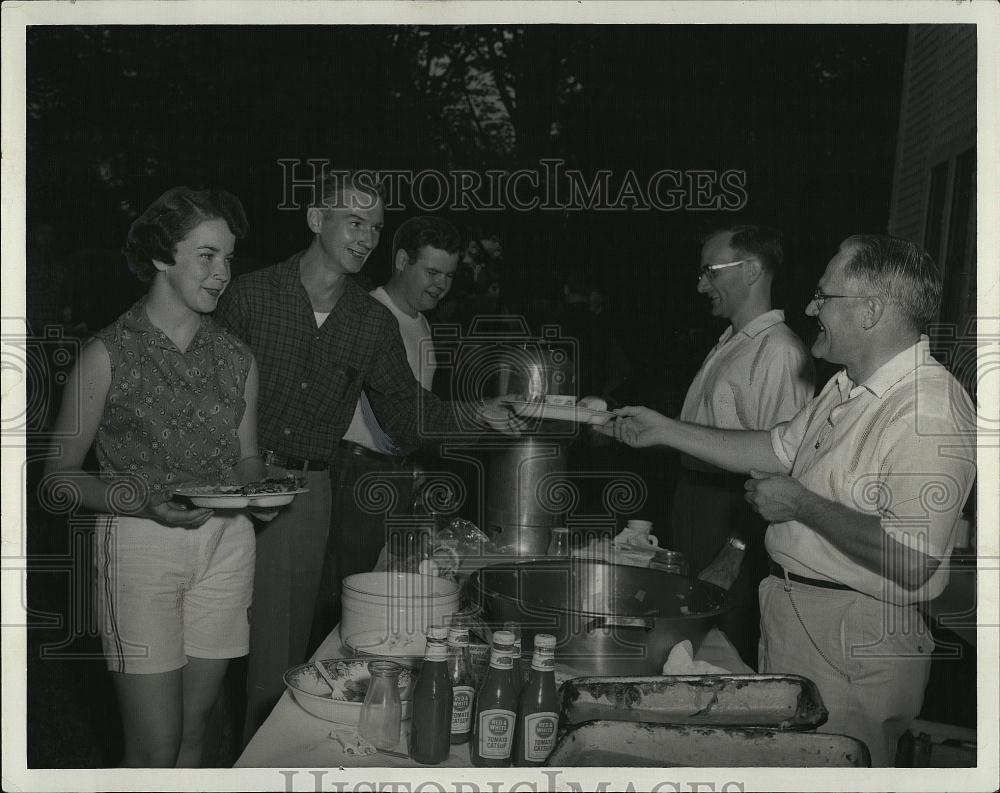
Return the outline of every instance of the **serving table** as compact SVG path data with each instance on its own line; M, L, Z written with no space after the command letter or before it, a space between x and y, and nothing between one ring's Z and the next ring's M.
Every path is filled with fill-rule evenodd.
M403 721L400 741L396 749L403 757L379 753L363 756L347 754L330 734L337 724L310 715L298 705L287 690L246 747L234 767L241 768L406 767L425 767L406 757L406 746L411 720ZM728 673L741 674L754 672L740 658L732 643L714 626L704 640L694 660L709 663ZM341 641L339 625L326 638L310 660L351 656ZM452 747L449 758L440 765L458 768L472 767L468 743Z

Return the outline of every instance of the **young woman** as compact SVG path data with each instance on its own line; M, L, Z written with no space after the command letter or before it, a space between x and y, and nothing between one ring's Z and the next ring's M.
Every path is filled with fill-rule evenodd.
M239 200L227 192L176 187L163 194L132 224L124 252L133 274L150 284L148 293L83 349L68 386L55 430L60 445L47 467L46 485L62 495L71 494L77 506L100 513L95 534L97 599L104 653L116 686L125 736L124 766L191 767L200 765L206 719L218 693L229 659L247 654L255 547L252 523L243 511L195 508L172 496L179 485L249 482L267 475L257 451L256 426L257 369L247 345L215 324L210 316L228 283L235 241L246 234L246 218ZM93 445L101 473L83 471L84 460Z

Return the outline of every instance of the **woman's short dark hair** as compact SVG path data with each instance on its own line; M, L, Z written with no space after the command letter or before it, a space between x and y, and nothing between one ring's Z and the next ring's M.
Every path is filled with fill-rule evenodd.
M940 304L943 284L941 273L930 255L918 245L907 240L885 235L853 235L840 244L840 250L850 250L853 256L843 269L845 275L859 280L886 302L897 306L914 328L921 330L936 317Z
M423 215L411 218L402 223L394 235L393 241L392 260L394 264L398 250L405 250L411 264L417 260L421 249L427 245L451 254L461 251L461 238L459 232L452 223L442 217Z
M182 186L169 189L158 198L132 223L123 251L130 269L141 282L149 282L157 272L153 261L173 264L177 244L202 222L218 218L225 220L234 236L239 240L247 234L248 225L244 209L239 199L227 191L211 189L196 190Z

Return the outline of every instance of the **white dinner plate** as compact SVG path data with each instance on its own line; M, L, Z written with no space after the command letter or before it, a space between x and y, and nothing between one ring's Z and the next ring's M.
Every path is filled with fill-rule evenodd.
M190 499L197 506L218 509L226 509L251 507L266 508L282 506L291 502L297 495L308 492L308 488L276 493L265 493L253 495L244 495L236 493L217 492L218 488L210 487L192 487L190 488L179 488L175 492Z
M426 648L426 640L423 632L402 633L388 637L385 630L373 630L357 633L342 639L346 648L360 656L387 656L405 665L418 665L422 659Z
M560 405L538 402L528 402L512 400L501 400L502 404L510 405L518 416L526 418L537 418L545 420L553 420L568 421L585 424L603 425L616 416L613 412L597 410L577 405Z

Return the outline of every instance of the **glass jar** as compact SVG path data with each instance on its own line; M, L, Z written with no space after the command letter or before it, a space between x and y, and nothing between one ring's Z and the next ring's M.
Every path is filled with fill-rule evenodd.
M370 682L361 711L358 727L358 732L360 736L370 741L377 749L394 750L399 744L402 708L398 687L398 680L401 670L401 665L391 661L378 660L369 662L368 667L371 677Z
M550 532L550 540L546 555L549 557L570 557L569 536L567 528L553 528Z

